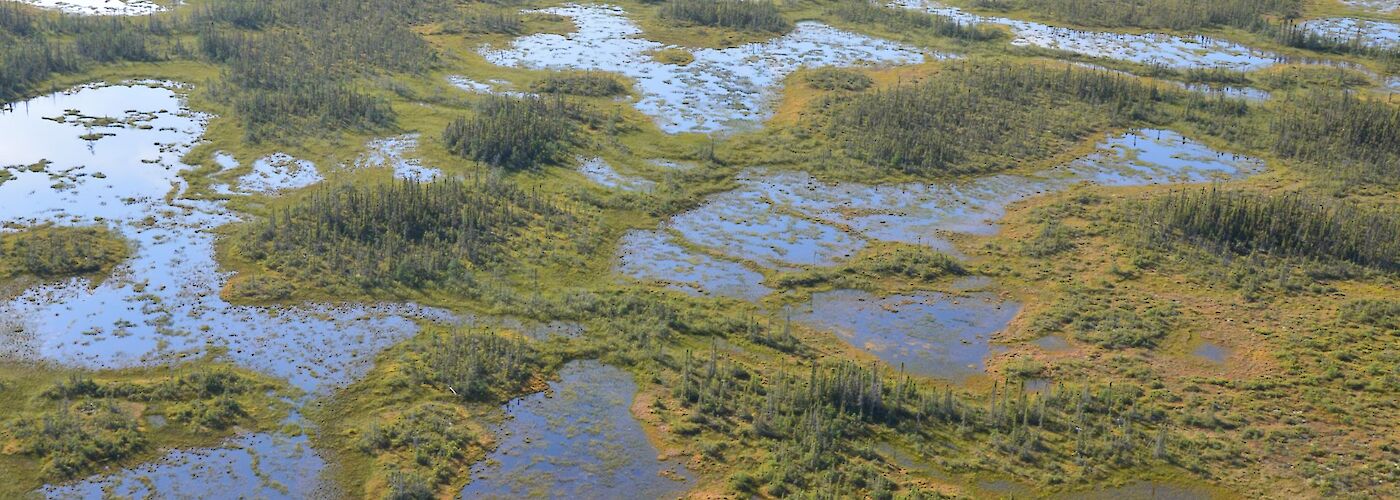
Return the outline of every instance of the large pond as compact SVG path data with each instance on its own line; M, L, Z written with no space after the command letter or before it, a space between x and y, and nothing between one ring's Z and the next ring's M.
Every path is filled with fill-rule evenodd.
M0 223L12 227L50 223L61 225L107 225L129 240L135 249L132 257L98 285L82 278L35 287L0 305L0 333L10 354L90 367L121 367L201 355L214 347L226 348L232 361L289 380L298 387L312 391L351 380L368 369L376 352L416 332L415 318L447 319L447 313L410 305L307 304L290 307L251 307L231 305L218 295L230 276L214 262L215 228L239 220L222 202L181 199L186 186L179 173L189 168L179 160L202 134L207 116L189 111L173 84L89 85L19 103L12 112L0 113L0 164L14 177L0 185L0 199L25 202L0 204Z
M497 430L498 448L483 461L472 468L472 482L461 491L461 498L566 498L583 499L676 497L694 486L695 482L683 465L675 461L659 461L657 451L629 410L637 389L630 375L618 369L592 361L576 361L565 365L560 374L560 381L551 383L549 391L518 399L507 406L506 419Z
M578 28L573 34L538 34L517 38L508 49L481 48L484 58L497 65L541 69L582 69L614 72L633 79L641 96L634 105L641 111L653 117L661 129L669 133L690 132L712 132L735 127L748 127L765 119L770 115L769 103L784 78L801 67L920 63L926 55L910 46L839 30L819 23L801 21L791 33L765 42L724 49L689 49L695 60L685 65L663 63L653 59L652 52L674 47L640 37L642 30L617 7L605 5L571 5L538 11L570 17ZM492 86L459 79L462 88L491 93Z

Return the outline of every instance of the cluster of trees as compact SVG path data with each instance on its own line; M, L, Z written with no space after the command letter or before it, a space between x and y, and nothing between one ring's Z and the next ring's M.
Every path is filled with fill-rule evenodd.
M1275 41L1283 45L1315 51L1342 54L1354 54L1379 59L1392 67L1400 63L1400 50L1386 46L1370 44L1366 34L1359 32L1351 36L1323 34L1290 21L1260 27L1255 30L1273 37Z
M1160 245L1184 242L1216 251L1244 255L1256 252L1324 261L1339 261L1389 272L1400 270L1400 213L1392 209L1374 209L1297 193L1274 195L1211 188L1199 190L1184 190L1155 198L1144 205L1140 226L1149 244Z
M198 33L199 55L226 68L212 90L215 97L233 107L246 128L246 140L283 139L301 134L333 130L381 128L393 124L395 117L386 99L361 84L366 78L387 73L422 73L436 64L437 54L411 27L449 14L450 3L439 0L392 1L386 0L281 0L275 1L236 0L198 6L190 17L190 29Z
M179 56L186 52L177 35L172 22L162 17L100 17L74 16L40 11L18 2L0 1L0 64L5 70L0 72L0 103L22 98L37 84L55 73L76 71L91 64L124 61L149 61Z
M0 279L26 275L44 278L54 278L105 273L127 257L129 250L125 242L105 227L41 227L13 233L0 233Z
M1056 154L1095 131L1155 117L1154 105L1167 98L1161 90L1134 78L1103 71L1067 67L1050 69L1036 64L954 64L924 82L854 95L831 103L825 134L850 156L870 164L917 174L939 174L996 171Z
M1245 29L1256 29L1268 25L1271 18L1293 19L1301 15L1303 4L1302 0L974 0L974 6L999 10L1023 9L1058 20L1088 26L1187 30L1211 27L1227 26Z
M244 255L286 275L327 286L350 282L366 289L397 285L416 288L428 285L461 286L471 285L474 271L499 261L517 235L534 230L554 231L569 227L577 220L569 211L536 193L527 192L506 181L490 176L474 181L448 180L426 183L401 181L370 186L336 185L319 188L293 204L247 227L238 247Z
M544 164L556 164L570 158L566 153L578 138L579 132L573 118L581 112L578 107L558 96L548 98L530 97L486 96L475 104L474 113L450 122L443 133L443 140L449 151L457 155L508 170L525 170Z
M704 26L721 27L747 31L781 33L792 29L792 23L785 19L775 4L768 0L669 0L658 9L658 15L664 19Z
M72 478L95 469L100 464L118 461L132 456L147 448L147 439L141 432L139 423L133 415L119 406L115 400L100 400L90 399L74 403L63 402L57 411L38 416L18 419L10 424L9 431L17 442L19 453L41 458L44 477L61 480Z
M926 32L938 36L970 41L982 41L998 39L1004 36L1004 31L976 24L967 24L955 19L940 15L906 9L891 8L880 2L873 2L869 0L836 0L826 7L827 13L847 22L856 23L881 25L892 32L903 33Z
M1270 137L1273 151L1280 156L1302 160L1315 166L1329 176L1344 177L1352 181L1390 186L1400 183L1400 107L1375 100L1362 99L1349 92L1314 91L1285 97L1277 106L1269 122Z
M464 30L471 33L498 34L516 35L524 32L524 21L516 9L476 9L466 15L463 21Z
M992 443L989 449L1019 463L1032 465L1067 459L1091 468L1109 465L1125 466L1170 458L1176 448L1166 427L1174 423L1152 404L1141 388L1108 385L1054 386L1039 394L1030 394L1013 384L999 385L984 397L970 396L901 375L892 374L877 364L863 365L844 360L756 373L737 360L726 359L714 348L702 358L687 351L678 364L680 380L673 383L673 395L691 412L674 432L690 435L708 431L744 438L768 451L769 460L753 471L738 472L730 484L742 493L782 496L795 491L821 490L851 494L886 491L891 487L877 472L865 470L873 453L861 448L862 439L883 429L918 439L972 438ZM712 459L724 460L724 448L714 448Z
M467 402L494 401L505 399L521 392L544 366L537 352L526 341L500 336L488 331L466 330L431 336L425 341L415 341L404 355L404 371L416 384L432 386L453 394Z

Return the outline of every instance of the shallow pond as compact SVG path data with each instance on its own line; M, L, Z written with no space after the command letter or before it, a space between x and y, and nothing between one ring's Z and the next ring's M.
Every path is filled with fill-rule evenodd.
M1168 130L1144 130L1105 139L1094 154L1035 174L997 174L971 180L924 184L871 185L821 182L802 172L751 171L741 175L738 189L712 196L702 206L674 217L662 227L676 232L693 244L708 247L735 260L745 260L770 268L790 268L805 265L828 266L844 261L872 240L895 241L923 245L956 254L948 233L991 235L996 232L996 224L1009 204L1036 195L1060 190L1081 182L1118 186L1200 182L1248 175L1263 168L1259 160L1220 153ZM673 262L709 262L676 243L664 253L633 251L623 242L624 272L642 279L665 280ZM733 274L708 273L717 278ZM715 289L701 282L700 289ZM662 262L647 262L654 257Z
M560 381L551 383L549 391L521 398L507 405L507 419L497 431L499 447L471 469L472 481L460 494L463 499L543 497L554 498L658 498L679 496L696 483L682 464L657 460L658 452L629 410L637 389L630 375L624 371L589 360L569 362L560 372Z
M1223 364L1230 355L1230 349L1212 342L1203 342L1192 351L1193 355L1215 364Z
M1019 304L1002 300L990 293L972 293L962 296L952 296L939 293L924 293L878 297L864 291L838 290L813 294L811 301L797 310L794 319L835 333L849 343L878 357L893 367L902 367L910 373L959 381L983 372L983 361L990 351L989 338L1009 323L1019 311Z
M259 433L234 437L221 447L171 451L161 459L110 475L93 477L62 486L44 488L40 493L50 499L159 498L179 499L224 498L313 498L320 484L316 472L324 468L325 462L312 451L307 437Z
M638 230L626 233L619 243L616 269L620 274L641 280L647 280L664 283L669 287L699 296L713 295L756 301L772 291L762 285L763 275L735 261L719 259L685 248L671 235L663 231L653 230Z
M122 367L199 355L214 347L225 347L232 361L288 380L307 391L346 382L368 369L376 352L417 331L416 318L451 319L447 313L408 305L353 305L308 304L292 307L252 307L231 305L218 297L230 274L219 271L213 256L216 227L239 220L223 203L181 199L186 184L178 175L189 167L178 161L202 133L207 116L188 111L174 86L89 85L18 104L13 112L0 113L0 163L15 177L0 185L0 198L25 202L0 204L0 224L108 225L134 244L133 256L98 286L82 278L35 287L0 305L0 343L9 353L90 367Z
M1299 23L1300 27L1323 36L1351 43L1353 42L1365 46L1383 49L1395 49L1400 48L1400 24L1390 22L1367 20L1351 18L1325 18L1304 21Z
M425 182L441 179L444 175L440 169L424 166L419 159L408 157L409 153L418 147L419 134L407 134L400 136L372 140L367 145L368 151L357 158L354 163L354 168L391 168L396 179Z
M644 178L625 175L618 172L611 164L600 158L580 158L579 173L591 181L602 186L627 191L651 191L657 186L655 182Z
M312 162L298 159L283 153L277 153L254 161L252 171L238 179L237 191L247 194L258 194L269 195L302 188L321 182L324 178Z
M801 67L844 66L867 64L909 64L924 61L925 55L911 46L839 30L816 22L799 22L793 32L769 41L724 49L692 49L694 61L683 66L658 62L649 54L670 46L640 37L642 31L621 8L605 5L570 5L538 11L572 18L578 29L568 35L536 34L518 38L506 49L481 48L481 53L490 62L502 66L544 69L581 69L614 72L634 79L640 97L634 105L642 112L653 117L662 130L669 133L718 131L738 127L749 127L770 116L769 103L784 78ZM472 82L463 87L476 92L491 91L491 86Z
M163 7L147 0L20 0L21 2L42 8L56 10L67 13L82 15L122 16L144 16L167 10Z
M1216 67L1243 70L1259 69L1275 64L1275 58L1267 53L1228 41L1200 36L1185 37L1162 34L1133 34L1080 30L1006 18L981 16L926 0L895 0L892 6L924 11L944 16L966 23L987 23L1008 26L1013 34L1012 44L1068 51L1092 57L1099 57L1178 68L1201 67Z

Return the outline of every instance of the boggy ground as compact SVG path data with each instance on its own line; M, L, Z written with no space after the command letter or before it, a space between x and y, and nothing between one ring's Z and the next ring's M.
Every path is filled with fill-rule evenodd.
M1084 186L1014 198L998 228L931 232L951 258L927 247L923 238L870 241L830 261L768 259L760 252L720 251L673 224L735 189L771 203L793 194L752 189L755 167L808 184L839 182L855 194L865 185L939 185L995 175L1033 175L1093 154L1106 140L1149 128L1182 135L1197 147L1260 158L1266 171L1227 187L1261 192L1304 191L1347 196L1375 206L1393 203L1387 187L1338 186L1303 160L1280 157L1262 135L1231 136L1221 122L1266 131L1280 102L1301 88L1375 87L1379 63L1349 54L1355 75L1313 65L1277 65L1241 76L1244 84L1273 90L1272 101L1250 104L1240 121L1192 115L1208 103L1191 99L1174 83L1186 73L1110 59L1093 62L1158 77L1119 77L1174 96L1111 112L1091 99L1079 121L1058 123L1053 135L1016 135L1018 148L972 151L960 173L892 169L850 153L843 128L826 126L832 112L859 96L958 75L969 67L1042 67L1048 78L1085 57L1009 45L1010 36L969 40L840 17L822 2L785 2L780 10L792 21L819 20L837 28L896 41L926 56L856 64L846 86L815 83L806 69L737 87L774 115L711 134L678 133L659 124L632 80L629 95L572 97L574 134L562 153L537 168L509 172L456 156L441 133L453 120L480 112L481 92L535 92L554 71L494 64L489 56L532 34L579 34L567 17L485 5L462 6L413 28L439 56L426 72L376 74L365 87L397 113L393 126L293 133L282 140L251 141L240 111L207 86L221 71L210 61L118 64L57 77L49 85L159 77L190 83L188 107L215 116L184 156L186 189L167 196L218 202L242 222L218 226L217 265L236 274L220 291L227 303L283 309L310 301L414 301L452 314L419 319L405 334L355 355L359 375L294 401L319 460L291 460L291 476L321 477L321 488L343 496L457 496L466 488L502 488L483 475L518 462L489 457L533 448L511 441L509 414L548 421L541 408L572 415L634 416L656 454L568 454L585 470L653 473L638 488L702 497L836 494L858 496L1047 496L1078 491L1306 497L1395 494L1393 306L1393 273L1314 270L1310 262L1226 257L1190 247L1151 248L1136 241L1133 203L1172 188ZM408 174L475 182L492 175L569 215L569 227L524 232L493 247L491 256L412 287L394 276L366 287L352 272L303 278L238 245L248 232L342 184L370 189ZM937 331L962 300L993 311L1008 326L947 337L975 354L954 356L956 377L881 362L886 345L861 343L809 315L811 305L862 303L862 314ZM657 64L690 65L701 50L767 42L780 35L672 24L641 3L617 3L639 32L627 35L675 46ZM740 291L708 297L689 284L633 280L619 257L637 234L659 234L677 258L656 269L707 285L708 273L683 270L709 258ZM300 434L277 426L286 401L246 400L253 420L195 439L138 425L149 443L139 452L103 465L132 466L166 448L216 446L225 435ZM843 222L871 217L864 207L824 214L808 205L774 203L763 215L853 238L890 233ZM23 491L61 478L41 475L42 458L10 446L2 456ZM539 401L551 394L572 394L580 380L605 385L623 395L589 405ZM7 373L0 391L24 405L50 407L27 378ZM417 143L382 161L357 161L379 149L370 141L411 135ZM318 178L279 174L294 162L258 163L276 152L314 163ZM117 380L145 370L199 371L202 362L95 374ZM1046 109L1059 95L1053 90L1017 105ZM590 180L595 157L609 167L605 184ZM29 411L3 418L10 433ZM572 435L546 421L543 436ZM460 89L454 76L485 84ZM573 492L614 491L589 483ZM542 1L519 9L559 7Z

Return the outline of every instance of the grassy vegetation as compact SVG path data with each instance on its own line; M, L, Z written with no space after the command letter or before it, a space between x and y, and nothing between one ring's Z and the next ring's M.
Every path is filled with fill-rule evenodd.
M892 247L878 247L862 252L850 261L839 266L808 269L803 271L782 273L770 282L782 289L843 289L884 290L896 286L887 281L913 281L922 285L945 277L967 275L968 271L956 260L944 254L922 246L897 245Z
M808 85L819 90L832 91L842 90L847 91L861 91L870 88L874 83L871 78L859 72L837 68L820 68L803 73L803 78Z
M1050 157L1071 147L1095 132L1153 117L1154 106L1164 98L1157 89L1136 80L1106 72L1067 68L1047 68L1033 64L952 64L928 80L838 99L826 104L830 117L823 133L851 157L873 165L912 174L931 175L999 171L1025 162Z
M0 279L12 279L23 276L51 279L75 276L98 276L110 273L113 267L126 259L130 251L125 241L106 227L50 227L31 228L16 232L0 232Z
M553 240L579 228L581 220L561 204L490 175L476 181L440 181L432 183L397 182L367 187L348 185L322 187L245 229L237 246L242 255L270 270L322 288L345 286L385 290L439 287L471 293L479 272L510 261L511 249L536 256L550 248L587 247L590 240Z
M0 487L0 495L17 498L48 482L58 482L87 475L109 466L120 466L149 459L171 446L212 445L238 428L263 429L273 427L285 414L285 405L276 399L283 386L269 378L201 360L193 364L169 368L92 372L59 369L11 362L0 366L0 397L8 412L0 422L0 437L8 444L0 454L0 470L10 480Z
M745 31L781 33L792 29L792 23L785 19L776 6L770 0L667 0L657 12L660 17L672 22L703 26L728 28Z
M549 94L562 94L586 97L612 97L628 93L628 87L616 78L605 73L586 71L584 72L570 72L552 73L544 78L532 84L531 88L534 92Z

